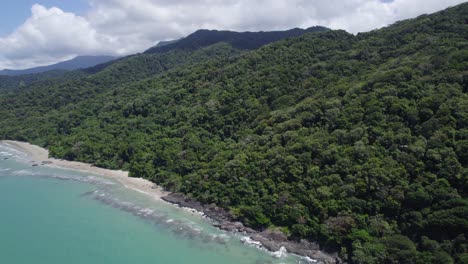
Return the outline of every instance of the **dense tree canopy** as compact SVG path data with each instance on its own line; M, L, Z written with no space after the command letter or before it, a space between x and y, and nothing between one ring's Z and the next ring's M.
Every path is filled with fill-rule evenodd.
M342 257L351 263L468 263L468 168L468 3L438 13L400 22L386 28L354 36L343 31L313 33L276 42L253 51L240 52L225 42L194 51L182 50L133 56L83 78L14 90L0 96L0 138L29 141L48 147L52 156L94 163L101 167L126 169L135 177L145 177L172 191L181 192L202 202L216 204L229 210L234 217L255 228L279 228L293 239L305 238L321 242L322 247L339 251Z
M227 43L236 49L245 50L251 50L256 49L264 45L287 38L293 37L297 37L306 33L315 32L322 32L327 31L330 29L320 26L316 26L305 29L301 29L297 28L284 31L256 32L237 32L229 31L207 30L199 30L182 39L173 41L160 43L160 44L145 51L146 54L157 53L163 53L174 50L194 50L221 42Z

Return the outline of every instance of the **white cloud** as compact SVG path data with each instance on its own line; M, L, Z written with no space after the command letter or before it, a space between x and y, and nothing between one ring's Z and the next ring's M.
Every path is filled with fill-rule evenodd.
M36 4L31 8L32 14L15 32L4 38L0 38L0 66L9 67L23 66L26 67L51 63L68 58L78 54L95 53L106 52L105 45L109 45L113 44L111 39L104 35L99 34L85 18L77 16L71 13L66 13L57 8L53 8L47 9L40 5ZM114 43L116 47L119 43Z
M33 5L31 15L14 33L0 38L0 68L22 68L53 63L79 55L122 55L140 52L161 40L176 39L201 28L237 30L238 31L277 30L318 25L326 26L335 29L344 29L353 33L371 30L390 24L396 21L417 16L424 13L431 13L464 2L464 0L395 0L390 2L379 0L201 0L197 1L189 0L89 0L90 7L86 15L80 16L65 12L55 7L47 8L39 4Z

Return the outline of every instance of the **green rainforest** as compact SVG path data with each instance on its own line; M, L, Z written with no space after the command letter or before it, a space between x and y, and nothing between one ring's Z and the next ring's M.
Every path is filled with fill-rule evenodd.
M323 249L337 253L347 263L468 263L468 4L464 3L437 13L399 22L381 29L355 35L342 31L317 27L301 34L272 37L262 42L253 38L248 45L241 46L243 34L223 39L224 32L218 32L214 41L199 41L195 36L210 38L210 31L199 31L177 42L84 70L17 76L0 76L0 138L31 142L49 148L51 156L92 163L99 167L128 170L131 176L146 178L170 191L182 193L205 204L215 204L229 211L233 218L257 230L279 229L293 240L305 239L318 242Z

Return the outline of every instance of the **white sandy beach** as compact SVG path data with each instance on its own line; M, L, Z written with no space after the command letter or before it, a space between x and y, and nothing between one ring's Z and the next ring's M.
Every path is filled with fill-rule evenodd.
M128 172L119 170L112 170L95 167L90 164L80 162L61 160L62 159L49 158L48 150L32 144L24 142L5 140L1 141L2 142L18 150L27 154L30 161L40 165L46 166L57 167L81 171L109 178L116 180L126 187L147 195L155 199L160 200L160 198L168 194L168 192L163 191L162 188L151 182L145 179L128 177Z

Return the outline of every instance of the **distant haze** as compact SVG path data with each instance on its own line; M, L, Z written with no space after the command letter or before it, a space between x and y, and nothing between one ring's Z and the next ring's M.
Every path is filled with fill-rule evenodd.
M109 56L78 56L71 60L66 61L55 64L26 69L18 70L13 70L7 69L0 71L0 75L8 75L13 76L27 74L40 73L52 70L74 70L78 69L91 67L99 64L108 62L115 59L115 57Z

